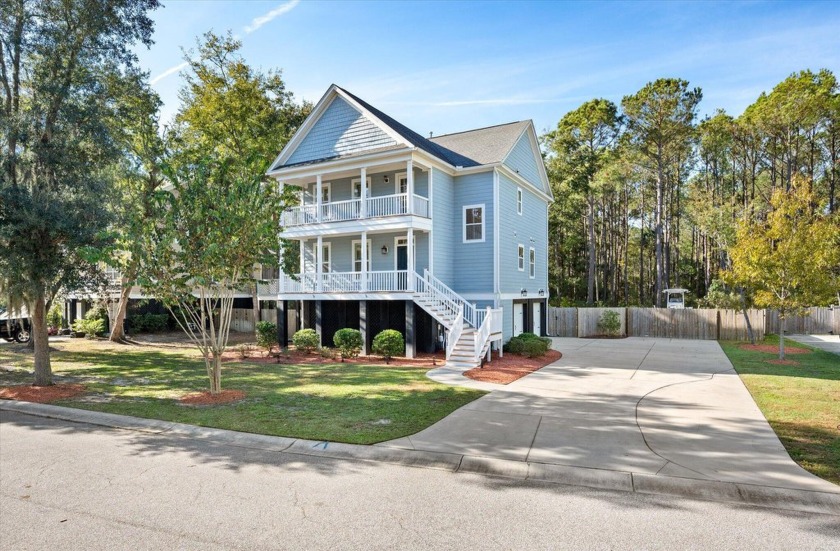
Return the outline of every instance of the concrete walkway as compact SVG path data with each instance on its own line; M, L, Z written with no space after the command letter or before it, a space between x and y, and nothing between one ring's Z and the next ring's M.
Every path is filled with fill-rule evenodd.
M554 339L554 347L565 354L561 360L511 384L492 391L418 434L381 444L387 447L461 454L541 465L582 467L652 476L759 485L779 488L840 493L840 487L813 476L792 461L716 342L641 338L614 340L564 339ZM437 372L432 377L448 383L458 382L451 373Z
M786 335L786 339L788 339L830 352L840 355L840 335Z

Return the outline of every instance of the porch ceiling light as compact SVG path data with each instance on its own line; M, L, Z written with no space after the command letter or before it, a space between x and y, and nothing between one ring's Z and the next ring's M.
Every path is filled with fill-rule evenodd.
M381 249L382 256L383 255L387 255L388 253L388 249L387 245L383 245Z
M521 296L526 297L528 293L527 289L523 288L521 290Z

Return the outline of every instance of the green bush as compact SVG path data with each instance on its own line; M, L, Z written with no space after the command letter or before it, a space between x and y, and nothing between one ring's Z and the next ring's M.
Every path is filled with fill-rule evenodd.
M62 303L60 301L56 300L52 305L50 309L47 314L47 325L55 327L62 327L63 323L62 307Z
M105 328L105 321L98 318L81 318L75 320L72 327L75 332L80 333L84 333L86 338L93 339L98 334L104 332Z
M597 323L597 329L602 332L602 334L614 336L619 334L621 327L621 323L619 313L613 310L605 310Z
M278 344L277 333L277 325L268 321L259 321L256 326L256 339L259 346L266 349L266 355L270 354L273 347Z
M339 350L343 361L347 358L354 358L358 356L363 346L361 331L350 328L343 328L335 333L333 339L335 345Z
M526 332L510 339L505 346L505 351L511 353L526 356L530 358L537 357L545 355L550 348L552 339L541 337L535 334Z
M405 343L402 334L395 330L384 330L375 336L372 345L372 349L373 353L383 356L384 360L388 363L393 356L401 356L404 352Z
M312 329L303 329L298 331L293 335L292 340L297 349L309 353L318 348L320 344L320 336Z
M155 332L162 331L168 328L169 322L169 314L160 314L146 313L132 316L127 319L130 330L134 333Z

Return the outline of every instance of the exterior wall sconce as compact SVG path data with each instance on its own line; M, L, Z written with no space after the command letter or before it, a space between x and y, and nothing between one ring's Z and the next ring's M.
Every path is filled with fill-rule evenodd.
M388 184L389 182L389 177L390 176L386 175L384 177L384 183Z
M538 294L540 296L544 296L545 294L545 292L543 288L539 289Z
M383 255L387 255L388 253L388 249L387 245L383 245L381 249L381 254Z
M523 297L527 296L528 292L527 289L523 288L521 290L521 296Z

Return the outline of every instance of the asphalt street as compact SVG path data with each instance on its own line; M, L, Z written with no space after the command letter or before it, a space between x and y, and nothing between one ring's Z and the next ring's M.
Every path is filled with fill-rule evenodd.
M840 536L840 517L614 491L607 491L373 462L339 460L245 448L172 434L156 434L99 427L2 411L0 415L0 549L613 549L836 549Z

